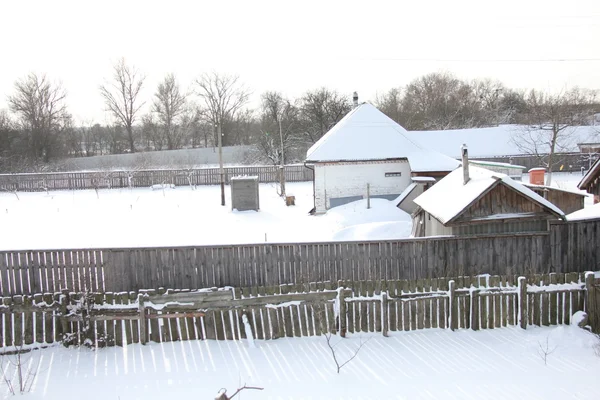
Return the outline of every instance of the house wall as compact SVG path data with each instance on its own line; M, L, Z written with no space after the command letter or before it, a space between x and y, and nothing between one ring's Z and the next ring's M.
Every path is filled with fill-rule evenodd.
M452 228L444 226L443 224L434 217L429 214L430 213L425 212L425 218L424 222L425 226L425 236L432 236L449 235L453 234Z
M370 192L371 198L386 196L392 198L399 195L411 182L411 173L409 163L403 160L394 161L358 162L332 163L315 163L315 201L316 213L323 213L335 206L367 197L367 184L370 184ZM385 177L385 173L398 173L402 176Z
M520 193L502 184L498 184L470 207L456 221L457 222L474 218L481 218L496 214L521 213L547 213L551 215L540 206Z
M529 188L555 205L566 214L569 214L584 208L584 202L585 196L560 190L555 190L551 188L541 188L529 187Z
M452 231L454 235L488 235L512 233L537 232L549 231L549 225L546 219L522 220L516 219L511 221L505 221L471 224L466 224L453 227Z

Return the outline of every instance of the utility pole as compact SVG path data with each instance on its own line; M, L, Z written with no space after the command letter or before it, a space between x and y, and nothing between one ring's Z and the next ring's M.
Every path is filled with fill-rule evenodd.
M221 200L221 205L225 207L225 187L224 170L223 166L222 145L222 120L220 119L217 126L218 142L219 169L220 173Z
M285 177L284 154L284 144L283 139L281 119L283 114L283 109L279 116L278 120L279 124L279 129L281 146L280 167L280 178L281 192L281 196L285 199L286 195L285 188Z

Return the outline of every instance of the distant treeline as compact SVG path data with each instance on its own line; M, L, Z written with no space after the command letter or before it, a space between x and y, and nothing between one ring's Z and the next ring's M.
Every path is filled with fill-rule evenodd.
M138 71L121 60L113 69L113 83L100 88L100 94L114 117L114 123L106 125L91 123L76 126L66 104L67 94L61 85L50 80L44 75L30 74L15 83L14 92L8 96L9 110L0 110L0 172L33 171L45 169L50 161L70 157L81 157L172 149L211 147L218 145L218 134L221 130L222 146L251 145L257 147L256 162L276 164L302 161L306 150L340 120L353 106L351 94L343 94L324 87L308 91L298 98L292 99L279 92L271 91L260 94L260 106L255 109L247 108L250 92L234 77L216 74L202 75L189 89L181 89L174 74L168 74L157 87L153 98L143 99L137 96L145 81ZM375 97L375 105L392 119L409 130L436 130L493 126L499 124L553 124L569 125L593 123L594 115L600 112L595 92L576 88L556 95L508 88L498 81L488 79L468 81L459 79L448 73L432 73L416 79L404 87L394 88ZM140 113L141 105L152 104L147 114Z

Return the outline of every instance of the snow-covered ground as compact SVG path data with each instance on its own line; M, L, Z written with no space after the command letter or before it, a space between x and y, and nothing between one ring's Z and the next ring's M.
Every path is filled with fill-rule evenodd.
M312 216L307 213L313 208L312 181L287 184L287 192L296 196L296 205L288 208L277 194L276 184L260 184L260 211L231 211L230 187L226 187L226 207L220 206L220 188L216 186L202 186L194 190L188 187L153 191L149 188L76 191L61 191L15 194L0 191L0 250L117 247L203 245L272 242L299 242L341 240L371 240L404 238L410 236L411 224L410 216L395 207L391 201L372 198L370 210L364 200L331 209L326 215ZM581 173L554 173L553 186L574 191L581 178ZM592 205L592 197L586 197L586 208ZM530 179L525 173L523 183Z
M598 399L598 375L600 360L593 348L598 339L582 329L572 326L542 328L530 327L525 331L517 327L478 331L455 331L434 329L418 331L393 333L387 338L373 334L353 335L346 339L333 338L337 354L343 363L360 343L368 340L356 358L344 367L338 375L329 350L323 337L277 339L273 341L255 341L255 348L246 341L194 341L107 348L100 350L52 348L35 351L26 356L36 367L37 372L31 392L24 397L30 399L58 399L83 397L87 400L126 399L162 400L168 398L213 399L220 388L227 388L229 395L243 385L263 387L263 391L245 390L235 398L246 399L519 399ZM551 351L544 363L540 347ZM1 393L7 397L7 388L3 384Z
M55 191L48 193L18 193L18 197L13 193L0 192L0 250L78 248L156 246L176 246L272 242L384 239L404 238L410 234L410 216L394 206L392 202L382 199L372 199L370 210L365 200L332 209L326 215L312 216L307 213L313 208L312 182L287 183L287 192L296 196L296 205L287 207L277 193L275 184L260 184L260 211L231 211L230 186L226 187L226 207L220 206L220 188L216 186L201 186L194 190L189 187L178 187L174 189L153 190L149 188L76 191Z

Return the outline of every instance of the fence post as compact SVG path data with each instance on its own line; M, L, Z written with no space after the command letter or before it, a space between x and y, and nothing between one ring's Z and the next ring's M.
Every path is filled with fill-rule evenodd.
M449 318L450 319L449 324L451 330L453 331L458 328L458 305L455 293L456 285L454 280L449 280L449 309L450 313Z
M585 303L585 310L588 315L588 324L593 328L591 329L595 332L597 328L597 323L596 296L594 282L595 277L594 272L589 272L589 271L585 273L585 284L586 288Z
M526 329L528 316L527 313L527 289L526 278L522 276L518 278L518 306L519 308L518 313L519 321L519 325L522 329Z
M140 340L141 344L144 345L148 342L147 323L145 315L144 294L140 293L137 298L138 302L139 318Z
M346 337L346 332L347 328L346 323L346 318L347 310L345 298L345 290L343 286L338 287L338 295L337 299L339 308L338 313L338 322L339 332L341 337Z
M384 291L381 294L381 316L382 320L381 323L382 329L382 333L384 337L388 337L388 300L387 293L388 292Z
M479 330L480 326L479 307L479 295L480 289L472 289L471 292L471 300L470 321L470 325L472 330Z
M68 301L68 290L65 288L59 298L60 312L60 319L62 334L61 340L64 341L66 336L71 333L68 329L67 318L68 313L67 309Z

